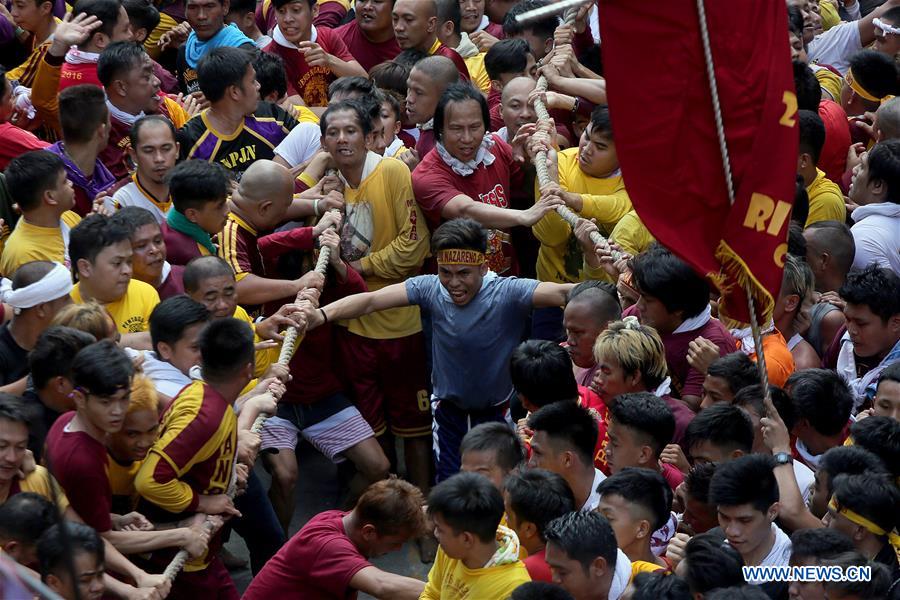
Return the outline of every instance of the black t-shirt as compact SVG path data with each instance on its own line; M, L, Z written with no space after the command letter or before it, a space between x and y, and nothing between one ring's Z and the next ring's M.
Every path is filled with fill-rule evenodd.
M36 462L40 463L47 434L58 417L62 414L48 407L42 402L30 383L31 379L29 377L29 387L22 396L25 406L26 415L29 420L29 428L28 447L33 453Z
M29 373L27 358L28 352L16 343L9 331L9 323L5 323L0 329L0 386L9 384L19 380Z
M186 45L182 45L179 49L176 58L176 77L180 89L184 94L188 94L201 91L199 85L197 70L189 66L185 57ZM239 48L244 48L255 57L258 50L254 44L250 43L245 43Z

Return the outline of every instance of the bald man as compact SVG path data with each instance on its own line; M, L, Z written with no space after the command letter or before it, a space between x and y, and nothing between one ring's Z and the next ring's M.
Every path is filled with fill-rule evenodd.
M501 97L500 112L505 126L496 132L504 141L509 142L513 139L522 125L536 122L537 118L532 105L528 101L528 96L536 88L536 81L529 77L515 77L503 89Z
M807 245L807 254L806 259L814 274L816 295L819 300L812 308L810 314L811 324L804 336L820 356L824 356L829 345L844 325L843 313L838 306L830 303L829 299L838 300L837 291L843 284L853 262L855 254L855 242L848 226L843 223L835 221L821 221L812 224L804 230L803 235Z
M577 285L570 293L563 315L563 323L566 335L566 348L572 360L574 371L578 385L589 387L597 367L593 352L594 343L598 335L605 330L610 322L621 318L621 308L614 284L598 281L586 281Z
M415 123L421 132L415 148L421 159L434 147L433 120L435 110L442 94L450 85L459 81L459 74L452 62L443 56L430 56L421 60L413 67L407 80L406 112L408 122Z
M459 73L460 77L466 81L471 79L465 62L459 53L445 45L438 39L438 13L436 0L396 0L392 12L394 33L398 44L402 50L415 49L425 52L432 56L436 55L446 57L452 61Z
M251 313L257 311L263 304L262 314L267 315L274 314L283 304L293 301L299 290L308 287L322 288L325 278L311 271L299 279L285 279L273 270L278 258L286 252L297 250L312 251L314 240L333 223L340 224L340 215L327 214L316 227L303 227L272 233L285 219L287 211L293 200L293 178L287 168L270 160L258 160L245 171L238 189L231 196L232 207L220 236L219 254L234 270L237 283L236 289L242 304Z

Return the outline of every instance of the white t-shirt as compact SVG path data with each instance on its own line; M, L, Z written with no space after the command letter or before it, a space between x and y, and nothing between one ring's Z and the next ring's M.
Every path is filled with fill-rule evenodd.
M807 52L810 63L830 65L838 70L841 74L845 74L849 67L848 59L856 52L862 49L858 22L853 22L844 22L837 25L817 36L809 43Z
M855 222L851 229L855 244L855 254L852 268L862 269L872 262L876 263L881 267L888 268L900 276L900 205L892 202L879 203L861 206L853 211L852 217Z
M146 209L151 212L160 224L166 220L166 216L159 206L147 197L134 181L131 182L117 190L111 198L107 198L105 203L107 208L113 212L122 208L129 206L135 206Z
M815 476L814 472L809 467L798 460L794 460L792 464L796 480L805 504L808 500L814 484Z
M296 166L312 158L321 147L321 130L319 124L308 122L302 122L295 126L275 149L275 154L281 157L292 167Z
M170 363L159 359L154 351L137 351L126 347L126 352L131 359L137 356L143 356L144 360L141 366L144 375L151 380L158 393L173 398L177 395L180 390L192 382L191 378L185 375Z
M600 495L597 491L597 488L602 481L606 478L605 474L595 468L594 471L594 476L592 484L591 492L581 509L582 512L588 512L596 510L599 504L600 499Z

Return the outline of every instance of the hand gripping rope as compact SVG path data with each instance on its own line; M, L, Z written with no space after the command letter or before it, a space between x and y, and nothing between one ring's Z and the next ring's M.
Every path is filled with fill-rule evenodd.
M300 333L297 327L289 327L285 333L277 364L287 365L293 356L298 337ZM168 580L173 581L184 566L189 557L187 550L182 549L175 556L166 568L163 574ZM331 247L323 246L320 250L314 271L324 276L327 272L331 251ZM251 427L250 431L258 434L269 415L261 413L255 420ZM233 468L231 480L226 493L232 500L236 493L236 475ZM213 522L208 519L202 525L211 535L216 530ZM301 301L302 289L297 295L295 302Z
M564 25L570 25L574 23L577 11L580 5L584 4L584 0L565 0L557 4L545 7L519 15L518 20L522 22L552 14L561 10L564 6L568 8L563 19ZM542 150L536 153L534 161L539 186L543 187L552 183L547 164L547 152ZM622 254L611 249L608 240L597 231L593 231L590 236L592 242L610 253L614 261L620 259ZM565 205L555 207L556 212L571 227L573 234L580 217ZM551 118L544 102L539 97L534 100L534 108L539 122L548 122ZM536 83L536 91L541 92L546 92L548 87L548 80L542 74Z

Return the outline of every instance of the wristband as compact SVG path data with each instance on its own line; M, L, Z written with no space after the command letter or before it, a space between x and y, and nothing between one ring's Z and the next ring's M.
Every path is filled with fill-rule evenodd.
M324 319L323 324L327 324L329 321L327 315L324 310L325 309L319 308L321 309L318 309L323 318Z
M319 203L319 199L315 200L314 201L314 213L316 218L319 218L320 216Z

